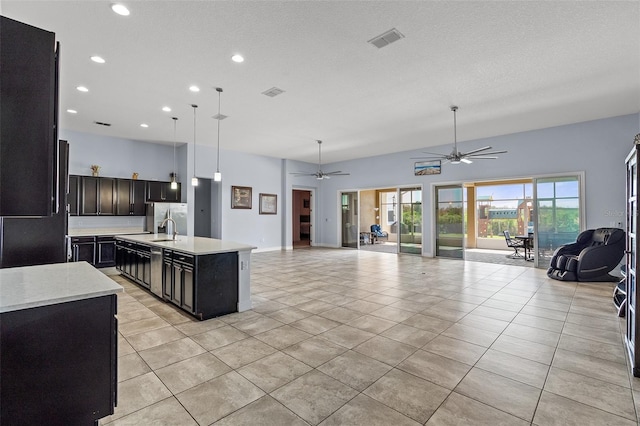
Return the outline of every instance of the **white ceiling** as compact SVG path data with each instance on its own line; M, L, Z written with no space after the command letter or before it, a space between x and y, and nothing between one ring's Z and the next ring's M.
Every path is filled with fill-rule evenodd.
M173 142L172 116L178 116L178 141L193 142L193 103L198 104L196 143L216 145L217 87L222 87L222 114L230 116L221 123L221 149L313 162L317 161L316 139L323 139L323 163L453 143L453 118L449 106L458 104L458 141L468 140L640 112L640 1L138 1L126 0L132 15L124 17L112 13L109 1L49 1L0 0L1 14L54 32L62 46L60 103L62 128L144 141ZM406 37L379 50L366 42L394 27ZM272 99L260 93L275 86L286 92ZM236 52L245 56L245 62L238 65L229 59ZM106 58L106 64L98 65L88 59L94 54ZM192 83L202 87L196 95L187 89ZM84 84L91 91L82 94L74 88ZM160 110L165 104L174 108L170 114ZM93 121L112 123L110 128L98 126ZM64 112L68 108L77 109L77 116Z

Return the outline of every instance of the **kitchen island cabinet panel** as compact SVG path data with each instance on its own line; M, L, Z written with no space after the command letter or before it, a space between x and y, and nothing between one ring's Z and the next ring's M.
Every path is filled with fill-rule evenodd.
M181 236L175 241L157 234L117 236L118 247L122 247L118 252L117 264L120 271L126 276L133 279L127 269L126 246L144 243L157 248L162 248L162 268L158 269L162 274L162 290L154 294L167 302L171 303L202 320L246 310L251 308L249 274L250 252L254 247L237 243L201 237L187 237Z
M2 401L0 423L5 426L16 425L90 425L100 418L112 414L116 399L117 327L115 316L116 296L111 295L0 314L0 328L2 361L0 368L2 383L0 397Z
M117 395L117 295L123 288L85 262L75 263L62 263L2 269L0 273L0 423L4 426L25 425L94 425L97 420L113 413Z

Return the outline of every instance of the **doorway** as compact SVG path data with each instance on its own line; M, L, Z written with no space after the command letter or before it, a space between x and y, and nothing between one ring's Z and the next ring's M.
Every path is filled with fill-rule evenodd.
M312 192L309 190L302 190L294 189L292 198L293 202L292 209L292 232L293 248L303 248L310 247L312 243L312 225L311 221L312 211Z

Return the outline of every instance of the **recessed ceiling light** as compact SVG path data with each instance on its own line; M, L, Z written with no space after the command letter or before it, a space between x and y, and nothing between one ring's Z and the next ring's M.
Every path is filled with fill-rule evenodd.
M67 112L71 114L77 114L77 111L73 109L67 109Z
M100 64L104 64L106 62L102 57L98 56L92 56L91 59L93 61Z
M231 59L235 62L238 63L242 63L244 60L243 56L242 56L239 54L234 54Z
M119 4L112 4L111 7L114 12L122 16L129 16L130 12L126 6L118 3Z
M200 90L201 89L197 86L193 85L189 87L189 90L193 92L199 92Z
M83 92L87 92L90 90L87 87L83 86L77 86L77 90Z
M166 112L170 112L171 110L171 108L167 106L165 106L161 109Z
M139 127L148 128L149 126L149 125L145 123L143 123L139 125L141 126Z

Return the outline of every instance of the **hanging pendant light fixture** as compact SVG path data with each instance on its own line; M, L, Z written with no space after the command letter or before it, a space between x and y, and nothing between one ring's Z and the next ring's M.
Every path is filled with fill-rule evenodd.
M194 137L193 135L194 143L193 151L194 155L193 174L191 181L192 186L198 186L198 179L196 176L196 110L198 106L195 104L190 105L192 106L194 114Z
M219 97L218 114L214 118L218 120L217 129L217 164L216 171L214 174L214 181L219 182L222 180L220 169L220 121L227 117L220 114L221 108L220 109L221 101L221 94L224 89L217 87L215 89L218 93Z
M176 142L177 122L178 118L176 117L172 117L172 119L174 123L174 130L173 153L173 171L171 174L171 179L170 188L173 190L177 190L178 186L178 184L176 180L177 176L176 171Z

